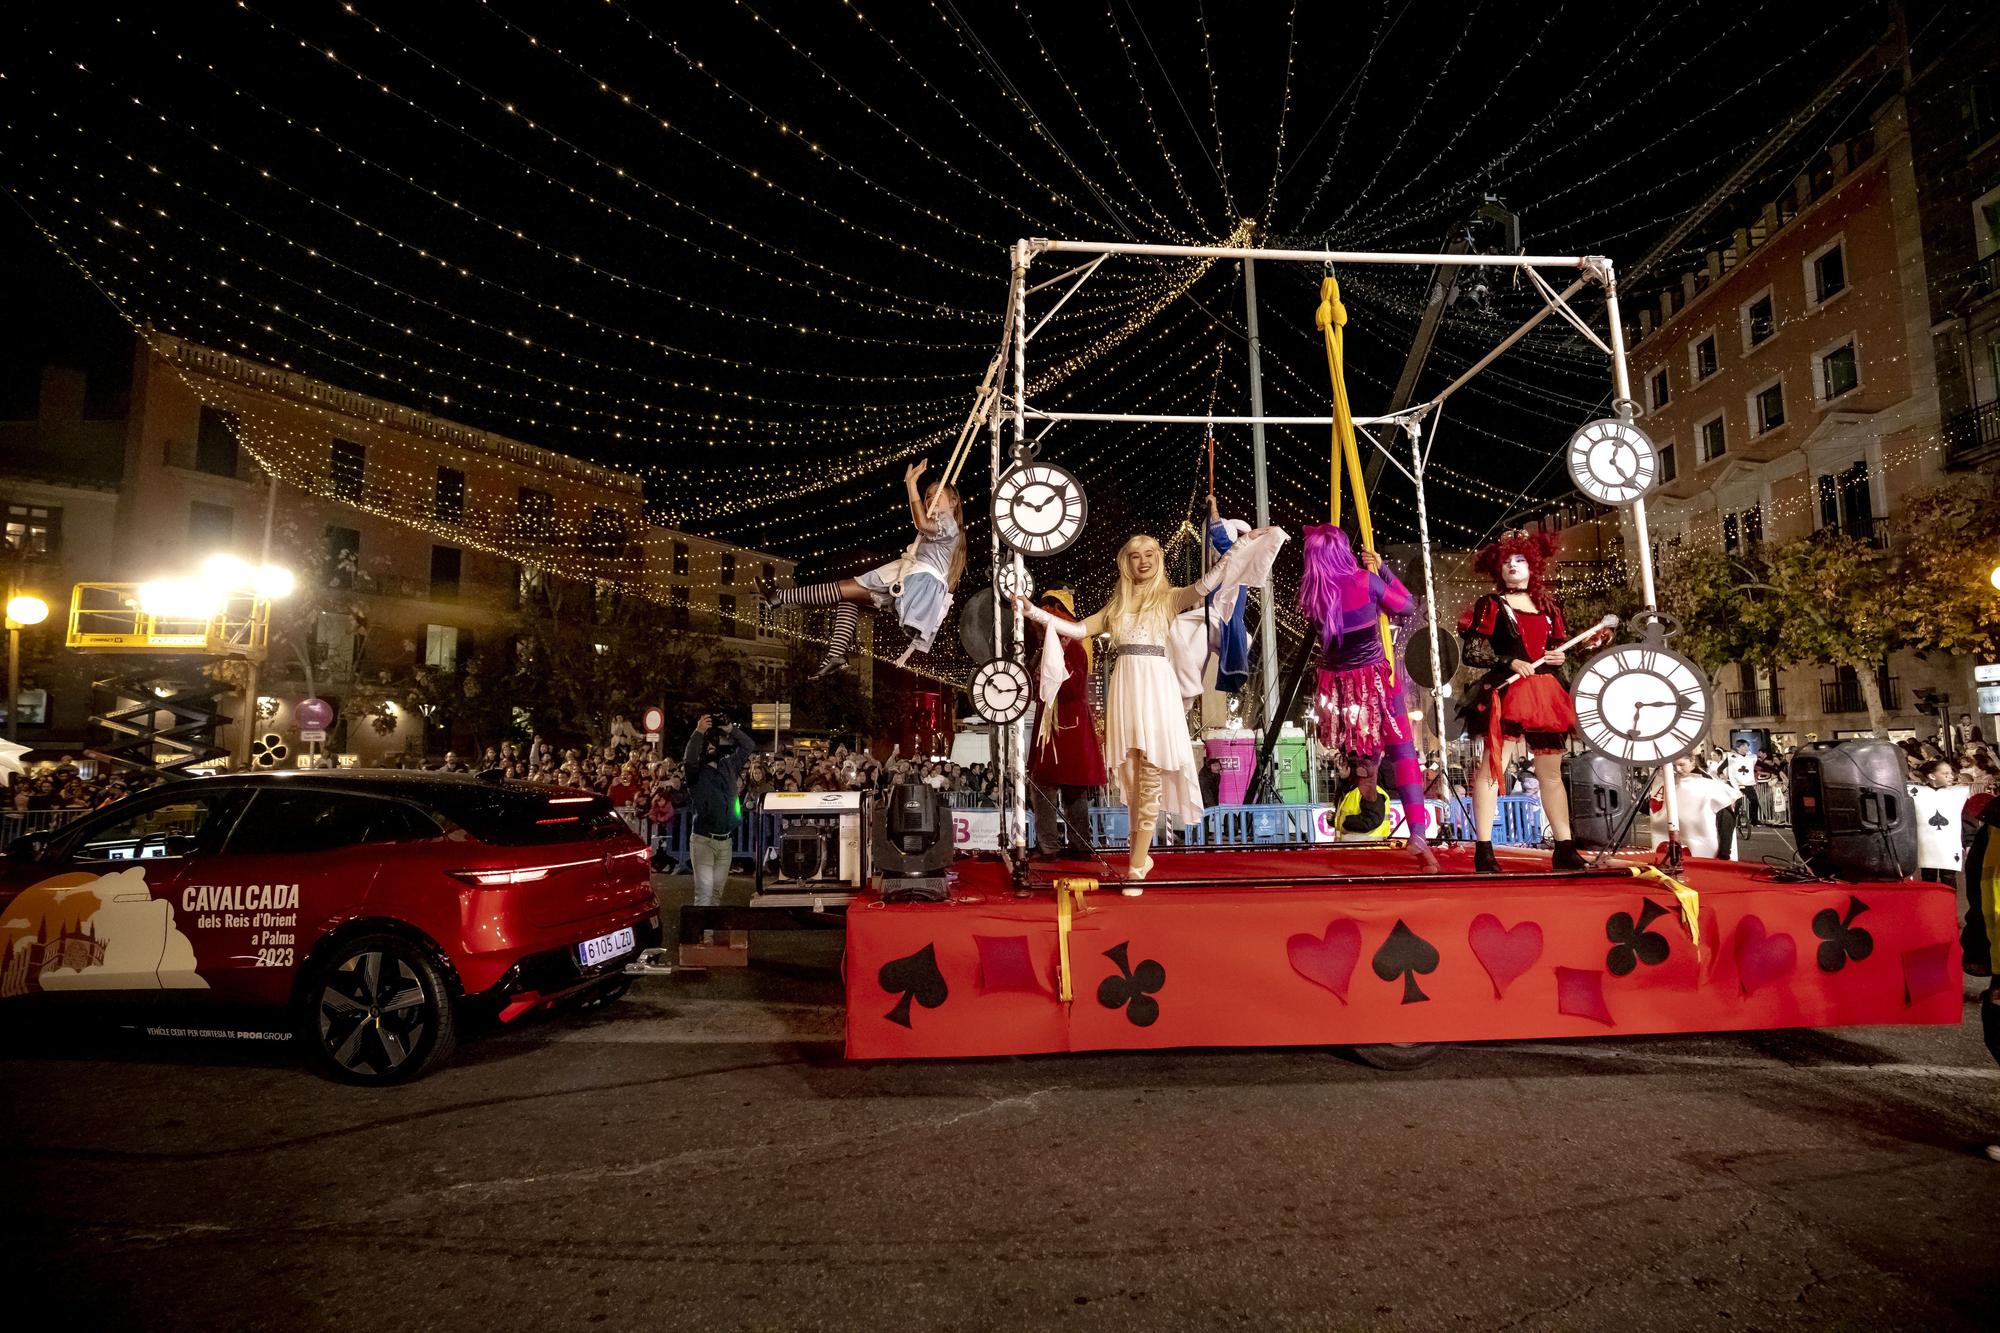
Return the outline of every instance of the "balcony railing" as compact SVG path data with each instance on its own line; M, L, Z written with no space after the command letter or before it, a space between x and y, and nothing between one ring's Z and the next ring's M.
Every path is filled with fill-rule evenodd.
M1821 711L1828 714L1839 713L1862 713L1868 711L1859 681L1849 680L1821 681ZM1882 703L1885 710L1895 710L1901 708L1899 678L1889 677L1882 681Z
M2000 398L1956 413L1946 420L1943 431L1946 445L1948 464L1967 464L1981 461L2000 449Z
M2000 251L1996 251L1955 274L1950 284L1956 288L1962 288L1969 299L1976 300L2000 292Z
M1729 692L1727 700L1729 718L1736 719L1759 717L1783 717L1782 692L1779 687L1772 686L1754 690Z

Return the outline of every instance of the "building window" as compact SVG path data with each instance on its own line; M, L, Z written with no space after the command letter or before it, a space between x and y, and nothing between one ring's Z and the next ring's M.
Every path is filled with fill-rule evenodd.
M760 578L762 583L767 587L776 587L776 574L775 565L770 562L764 562L761 566Z
M547 591L547 577L541 569L520 564L517 568L517 578L515 588L515 609L535 613L546 611Z
M1976 145L2000 133L2000 74L1988 72L1971 78L1968 88L1968 103L1971 143Z
M1723 513L1723 536L1725 551L1730 554L1750 554L1763 542L1761 506L1754 506L1744 510Z
M1719 353L1715 334L1707 334L1692 343L1690 349L1690 363L1692 378L1698 383L1715 375L1719 368Z
M687 577L690 569L689 550L687 543L682 541L675 541L672 546L672 568L674 576Z
M718 599L722 630L725 635L733 637L738 635L740 631L737 619L737 598L732 594L721 594Z
M1837 240L1814 255L1807 262L1807 289L1814 305L1822 304L1846 289L1847 283L1844 260L1844 241Z
M460 632L456 627L431 624L426 626L426 633L424 665L447 672L455 671L458 662L460 647Z
M1656 470L1657 479L1660 484L1670 483L1677 478L1677 454L1671 441L1656 450L1657 465Z
M1785 422L1785 416L1782 380L1777 380L1753 392L1750 398L1750 415L1753 437L1764 435L1782 426Z
M1648 379L1648 410L1657 411L1667 405L1670 399L1670 389L1668 372L1664 366L1652 372Z
M360 535L357 530L330 525L326 530L324 579L328 588L353 589L358 572Z
M736 558L734 552L725 552L720 556L719 565L719 581L723 584L733 584L735 579Z
M1723 417L1719 415L1697 426L1698 453L1700 463L1707 463L1723 456L1726 451L1726 430Z
M1868 463L1864 460L1855 462L1837 474L1822 474L1817 480L1821 529L1840 533L1861 540L1872 540L1874 535L1874 515Z
M462 470L440 467L437 471L434 494L433 514L436 519L455 523L463 521L465 501L466 477Z
M6 511L5 539L9 554L16 559L33 560L59 557L62 509L57 507L9 504Z
M1819 397L1822 402L1830 402L1858 388L1858 364L1854 339L1850 336L1846 341L1815 358L1815 375Z
M462 551L455 547L434 545L431 552L430 571L430 585L431 599L435 601L456 601L459 595L462 564Z
M1974 201L1973 208L1975 219L1975 246L1977 257L1983 259L2000 251L2000 188L1995 188Z
M517 522L521 533L533 537L547 537L553 534L555 519L553 499L549 492L529 487L520 487L517 492Z
M234 506L198 501L190 503L190 512L188 533L190 545L198 558L226 550L234 543Z
M626 525L624 514L609 507L594 504L591 509L590 525L587 537L587 549L599 557L610 558L622 552L625 543Z
M687 630L690 625L690 612L689 589L682 585L676 585L670 588L668 602L670 623L674 629Z
M363 445L343 439L335 439L331 445L329 473L333 493L339 499L358 503L362 497L365 474L366 449Z
M1746 351L1756 348L1771 339L1775 333L1775 308L1773 293L1768 289L1743 305L1740 310L1741 333Z
M197 470L214 475L233 477L237 476L238 458L237 418L234 414L203 406L200 410L195 453L195 466Z

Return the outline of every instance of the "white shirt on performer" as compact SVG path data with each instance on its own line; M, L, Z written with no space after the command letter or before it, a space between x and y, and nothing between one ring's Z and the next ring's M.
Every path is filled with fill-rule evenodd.
M1738 797L1736 790L1727 783L1698 772L1676 777L1676 796L1680 824L1679 837L1684 851L1690 856L1712 858L1719 854L1718 813L1735 807ZM1653 798L1656 825L1664 822L1663 798L1657 794ZM1665 838L1660 837L1657 845L1664 846Z

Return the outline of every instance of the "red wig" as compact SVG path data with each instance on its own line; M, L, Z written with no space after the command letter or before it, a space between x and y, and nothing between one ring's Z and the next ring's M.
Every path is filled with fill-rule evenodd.
M1558 546L1558 539L1552 534L1510 528L1497 539L1480 548L1474 557L1473 568L1487 575L1499 591L1506 591L1500 569L1509 558L1517 555L1525 558L1529 569L1528 593L1539 605L1544 595L1544 574Z

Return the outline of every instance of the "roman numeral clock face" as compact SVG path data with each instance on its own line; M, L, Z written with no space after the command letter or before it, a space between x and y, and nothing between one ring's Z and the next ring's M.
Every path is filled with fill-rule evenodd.
M1666 763L1692 751L1707 734L1711 716L1705 679L1692 662L1674 651L1649 644L1624 644L1602 651L1585 664L1575 681L1572 692L1582 738L1593 750L1622 762L1651 766Z
M1603 419L1586 424L1571 437L1566 453L1571 474L1579 489L1589 498L1607 506L1625 504L1642 497L1657 482L1658 460L1651 440L1628 421Z
M1004 476L995 491L993 513L1002 538L1012 548L1028 556L1049 556L1067 549L1079 536L1086 520L1086 504L1083 490L1075 477L1062 468L1047 463L1032 463L1017 467Z

